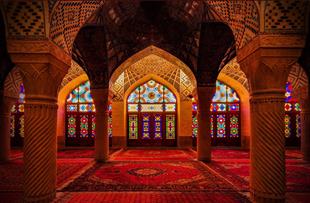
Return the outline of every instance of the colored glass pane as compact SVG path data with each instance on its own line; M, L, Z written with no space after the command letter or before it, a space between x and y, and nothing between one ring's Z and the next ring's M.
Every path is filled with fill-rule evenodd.
M12 115L10 117L10 136L13 137L15 136L15 117L16 116Z
M110 112L108 119L108 136L111 137L112 137L112 116Z
M12 105L11 112L12 113L16 113L16 105Z
M285 103L284 107L285 111L292 111L292 104L290 103Z
M67 128L68 132L68 137L76 137L76 115L69 115L68 120L68 124Z
M76 88L68 95L67 100L68 103L78 103L79 101L79 87Z
M175 96L168 88L164 87L164 102L167 103L176 103L176 98Z
M86 115L82 115L84 116L81 116L80 121L80 137L87 137L88 133L88 117Z
M225 85L222 83L218 81L216 83L216 91L214 96L212 100L214 102L226 102L227 98L226 100L226 94L227 90L226 85Z
M150 139L150 116L147 114L143 114L142 121L142 139Z
M91 122L92 130L91 136L93 139L96 135L96 116L94 115L92 115L92 124Z
M297 138L301 137L301 132L302 134L301 130L302 132L301 125L301 118L300 114L297 114L296 117L296 137L299 137Z
M86 83L80 85L79 88L79 102L82 103L92 103L93 101L90 91L90 84L88 80L87 82L84 82Z
M21 84L20 87L19 98L18 102L21 103L25 103L25 89L23 84Z
M128 103L138 103L139 101L139 90L140 88L139 87L137 88L129 95L128 100L127 98Z
M230 136L233 137L238 137L239 135L239 120L237 116L235 115L233 115L230 119Z
M161 104L141 104L141 112L162 112L163 110L163 105Z
M168 112L175 112L176 110L176 104L165 104L165 111Z
M290 103L288 102L292 102L292 92L293 88L291 83L289 82L287 82L286 85L285 101L285 102Z
M139 108L138 109L139 105L137 104L128 104L128 112L138 112Z
M192 110L193 112L197 112L197 108L198 108L196 103L193 103L192 106Z
M166 139L175 139L175 115L166 115Z
M211 106L210 111L217 112L222 112L226 111L226 104L220 103L212 103Z
M140 102L143 103L159 103L163 102L163 88L164 88L161 84L157 83L153 80L151 80L144 84L145 85L140 86Z
M77 106L79 105L75 104L68 104L67 107L67 112L77 112L78 108Z
M18 107L18 112L23 113L24 113L24 104L19 104Z
M162 139L162 126L161 128L162 123L162 119L161 114L156 114L154 118L155 119L154 124L155 122L155 126L154 139Z
M129 115L129 139L138 139L138 116L136 115Z
M214 119L212 114L210 117L210 135L212 139L214 136L214 126L213 128L214 124Z
M196 115L193 115L192 120L192 130L193 128L192 136L196 138L198 134L198 120Z
M299 111L301 111L300 104L299 103L295 103L295 109L294 107L295 111L301 112Z
M82 112L95 112L95 105L93 104L80 104L79 107L79 111Z
M217 137L221 138L226 137L226 128L225 119L226 121L225 115L220 115L222 114L218 115L217 116Z
M20 128L19 130L20 132L19 131L20 137L24 137L24 116L23 114L20 118Z
M239 111L239 104L228 104L228 111Z
M284 121L285 125L285 136L286 138L290 137L291 133L291 128L290 127L291 123L290 116L286 114L285 115Z
M239 102L239 98L236 92L231 88L227 86L226 85L227 89L227 102Z

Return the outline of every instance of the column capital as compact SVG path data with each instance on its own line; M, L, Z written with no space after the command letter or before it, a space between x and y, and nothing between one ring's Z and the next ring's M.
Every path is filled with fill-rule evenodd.
M305 41L305 37L301 35L259 35L251 42L246 46L240 50L238 52L237 58L241 68L245 73L249 81L251 91L258 91L266 89L283 89L287 80L291 66L296 63L301 53L304 46Z
M99 89L91 89L91 93L93 97L95 105L96 105L96 114L101 113L107 113L108 111L108 103L109 89L107 88L101 88Z
M12 59L15 64L22 63L36 63L34 62L43 63L52 63L52 61L60 63L59 67L60 66L69 66L70 68L71 62L71 56L69 55L62 49L49 40L19 40L9 39L7 47L8 47L8 51Z

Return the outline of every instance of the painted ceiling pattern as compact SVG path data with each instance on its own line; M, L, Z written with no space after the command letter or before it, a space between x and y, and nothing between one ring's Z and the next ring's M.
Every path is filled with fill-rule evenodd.
M113 92L115 101L122 101L124 94L129 87L135 83L135 82L149 74L153 74L160 77L165 80L171 84L180 92L182 100L189 100L188 96L193 92L195 86L188 77L180 68L175 65L156 55L149 55L138 61L130 66L122 72L113 84L110 84Z
M71 66L68 71L68 72L65 76L61 84L61 88L62 88L74 79L83 74L86 74L84 70L74 61L72 59Z

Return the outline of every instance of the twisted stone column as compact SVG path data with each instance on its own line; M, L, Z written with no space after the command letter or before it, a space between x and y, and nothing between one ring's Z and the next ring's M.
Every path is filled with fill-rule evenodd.
M303 158L304 160L309 162L310 160L310 99L306 99L306 100L302 106L301 119L302 125L302 129L301 146L301 150L303 154Z
M251 151L250 155L251 159L251 164L250 187L252 197L255 202L285 202L285 192L286 188L285 181L285 147L284 124L284 89L282 90L268 90L253 92L250 102L251 104L251 122L252 128Z
M27 202L46 202L51 201L55 197L56 191L56 129L57 107L57 102L55 98L46 96L29 96L26 98L25 109L25 126L24 149L25 175L24 178L24 200Z
M197 87L198 99L198 111L197 109L198 117L198 131L197 144L197 148L198 160L208 162L212 161L211 160L211 145L210 124L210 106L212 102L212 98L214 94L215 90L215 86L207 86L205 87Z
M91 93L94 99L94 101L96 108L96 130L95 151L95 157L97 162L106 162L109 158L109 146L108 125L108 115L109 117L108 108L108 88L104 88L100 89L91 89Z
M10 112L12 105L12 99L9 98L5 96L0 92L0 162L5 162L9 160L10 152Z

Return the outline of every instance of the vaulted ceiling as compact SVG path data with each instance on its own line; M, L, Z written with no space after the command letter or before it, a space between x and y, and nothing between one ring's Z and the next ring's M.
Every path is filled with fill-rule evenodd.
M223 23L215 23L213 15L203 1L185 0L174 1L168 0L158 0L154 1L146 0L117 0L108 2L96 12L79 32L74 43L72 52L73 58L83 67L90 77L91 81L97 86L107 86L102 81L103 77L109 77L120 64L139 51L151 45L158 47L172 54L181 60L196 73L202 73L201 69L207 70L208 74L203 75L214 75L215 80L220 68L235 56L235 46L233 33L227 25ZM197 63L208 63L208 67ZM201 81L208 78L201 78Z

